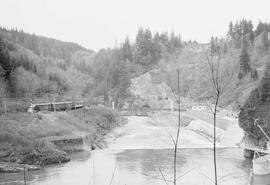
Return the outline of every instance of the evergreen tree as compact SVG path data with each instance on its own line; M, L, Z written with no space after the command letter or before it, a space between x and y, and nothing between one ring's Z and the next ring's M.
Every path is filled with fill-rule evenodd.
M263 32L263 31L268 30L268 26L267 23L264 23L260 21L257 26L256 29L255 33L257 37L259 35Z
M237 22L239 21L237 21L234 27L234 43L236 48L240 48L241 46L242 31L241 25Z
M153 38L153 43L152 52L153 56L152 56L155 61L158 61L161 57L161 51L160 38L159 33L156 33Z
M249 34L249 39L252 46L254 45L255 38L255 34L256 33L252 32Z
M10 74L12 70L12 67L9 59L9 55L7 50L6 45L0 36L0 65L2 69L3 77L4 79L8 80Z
M261 34L261 46L263 51L268 51L269 46L268 33L265 29Z
M242 44L240 58L239 62L240 66L240 70L238 75L238 79L239 79L243 78L246 74L250 72L251 70L250 63L249 65L250 59L249 54L248 54L245 40L243 38L242 40Z
M211 41L210 42L211 46L211 50L212 54L217 54L220 50L220 46L218 40L218 38L216 37L211 37Z
M233 40L234 40L234 36L235 38L234 33L234 26L232 20L229 24L229 30L227 34L230 39Z
M151 62L153 62L152 55L152 50L153 46L152 41L152 34L150 30L149 29L143 30L142 28L140 29L139 30L136 39L136 48L137 52L136 52L138 56L136 57L138 61L136 61L144 67L147 67L151 65ZM150 60L148 60L149 58L149 54L150 56Z
M248 34L252 32L253 32L253 25L250 19L249 21L248 21L244 19L243 18L241 22L240 20L241 33L244 35Z
M260 83L260 87L259 87L261 99L262 102L270 102L270 59L269 57L265 64L264 71L264 75Z
M122 61L116 61L112 67L111 72L111 82L110 87L112 90L113 98L116 104L116 105L121 107L123 103L129 96L129 90L128 88L130 84L130 63L127 59L126 61L120 60Z
M168 49L169 47L169 39L168 34L166 31L164 34L163 32L160 36L161 49L162 57L167 57L169 53Z
M169 53L171 53L171 54L179 50L182 44L181 43L181 38L180 36L176 36L173 31L172 33L171 31L171 34L169 42Z
M251 20L247 20L243 19L239 22L238 20L234 25L231 21L229 25L229 29L227 33L228 37L234 42L236 48L240 48L241 46L241 41L242 37L247 37L249 42L253 45L255 37L253 29L253 25Z
M125 40L125 41L122 47L123 56L123 60L125 61L127 60L132 61L132 50L128 36Z

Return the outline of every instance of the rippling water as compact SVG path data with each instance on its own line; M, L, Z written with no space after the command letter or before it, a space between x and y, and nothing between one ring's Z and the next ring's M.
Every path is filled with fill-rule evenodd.
M110 150L96 151L90 155L90 153L77 153L72 156L72 161L68 163L59 165L53 165L45 168L39 171L31 172L27 172L27 184L56 185L113 185L161 185L165 184L160 174L160 168L167 180L172 180L172 167L173 151L170 149L141 149L139 150ZM177 168L179 173L178 184L193 185L204 185L213 184L213 166L212 155L213 151L210 149L179 149ZM219 184L238 185L247 185L249 178L249 171L251 167L251 162L242 158L242 149L232 148L218 149L218 164ZM23 174L1 174L1 184L23 184ZM254 178L254 185L263 185L270 184L270 176L258 176Z

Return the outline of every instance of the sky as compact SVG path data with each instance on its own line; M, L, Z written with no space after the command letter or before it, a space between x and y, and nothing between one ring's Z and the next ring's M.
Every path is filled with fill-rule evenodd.
M124 39L127 35L134 42L138 29L141 27L150 29L154 32L173 31L181 36L183 40L196 40L202 43L208 42L211 36L225 36L228 29L229 22L238 20L243 18L252 20L255 26L259 20L270 22L270 0L0 0L0 25L10 28L19 28L26 32L49 37L65 41L75 42L89 49L97 50L103 48L118 46Z

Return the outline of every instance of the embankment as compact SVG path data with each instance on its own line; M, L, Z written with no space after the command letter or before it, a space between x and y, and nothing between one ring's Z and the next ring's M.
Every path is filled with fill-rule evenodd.
M21 171L24 165L26 169L32 170L44 165L66 162L70 160L68 154L70 152L83 150L84 145L83 142L87 139L88 146L92 149L106 147L106 144L103 138L110 130L125 122L124 118L120 117L117 112L105 107L93 106L89 108L65 112L40 112L35 114L23 113L12 113L4 115L0 120L0 171L5 172L14 172Z
M107 139L109 143L109 149L159 149L172 148L174 147L172 138L175 138L177 129L178 119L178 112L158 111L146 117L128 116L128 124L122 127L115 129L112 133L108 135ZM196 116L189 115L195 112L181 112L181 127L178 148L213 148L213 123L193 118ZM229 120L221 120L228 125L221 124L219 121L218 125L222 125L223 128L217 127L217 147L237 147L237 145L241 140L243 132L235 121ZM211 114L205 114L206 119L211 121ZM221 117L218 121L222 119Z

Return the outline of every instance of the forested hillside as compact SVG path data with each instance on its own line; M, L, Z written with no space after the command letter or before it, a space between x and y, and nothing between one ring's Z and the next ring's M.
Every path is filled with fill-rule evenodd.
M91 82L87 75L84 74L75 68L71 67L73 56L78 52L86 52L89 56L92 52L76 44L64 42L28 34L14 30L0 29L0 56L1 64L0 68L1 90L1 97L20 98L24 97L31 98L38 96L42 96L46 94L62 94L77 89L79 85L84 86L86 84L78 84L77 82L84 79ZM83 90L87 87L80 87L79 89Z
M155 67L161 58L167 58L178 53L182 45L180 36L170 33L157 33L153 35L149 29L139 29L135 43L131 43L127 37L120 47L114 48L102 49L97 52L85 49L77 44L64 42L25 33L23 31L11 30L0 28L0 72L1 98L2 102L8 98L14 100L24 98L24 99L41 101L51 96L51 95L69 99L76 98L87 98L93 101L97 99L104 103L108 104L112 101L115 101L117 106L121 106L130 96L128 89L131 78L149 70Z
M269 56L269 42L268 37L270 30L270 24L261 22L255 27L249 20L242 20L235 23L229 23L227 35L222 38L212 38L208 44L200 44L195 41L182 41L180 35L173 33L157 33L147 29L140 28L134 41L130 41L128 37L116 48L102 49L96 52L84 48L77 44L65 42L29 34L16 30L0 29L0 97L36 99L38 97L46 97L52 95L69 98L90 98L93 104L97 101L108 104L113 100L119 108L126 101L132 100L132 96L129 91L130 79L140 75L154 68L160 68L162 72L162 77L175 91L177 87L177 68L180 72L180 86L181 96L186 97L198 102L212 101L214 94L209 73L209 67L206 60L210 50L215 52L218 48L222 50L222 66L221 70L229 72L232 77L221 98L221 106L231 106L237 110L247 97L252 89L256 87L263 70L263 65Z
M222 93L220 105L223 106L229 106L238 111L248 97L250 93L257 85L264 71L264 63L268 61L270 56L269 47L269 40L270 24L261 22L255 27L250 20L242 20L229 24L227 35L222 38L211 38L209 44L188 43L182 48L178 58L170 58L170 60L161 60L159 65L165 75L167 81L175 91L177 87L177 77L176 66L179 65L180 73L180 87L181 95L189 98L198 102L213 102L215 94L212 82L210 78L210 69L206 58L210 56L210 49L214 52L218 49L222 51L220 59L221 66L220 69L220 73L229 73L230 79L220 79L222 84L227 80L228 84Z
M34 35L36 34L30 34L26 33L21 30L13 29L9 30L5 28L1 27L0 28L0 37L5 38L6 40L19 45L34 52L36 55L44 57L50 57L54 58L63 59L70 63L72 55L76 51L80 50L87 51L85 48L75 43L65 42L50 38L39 36Z

